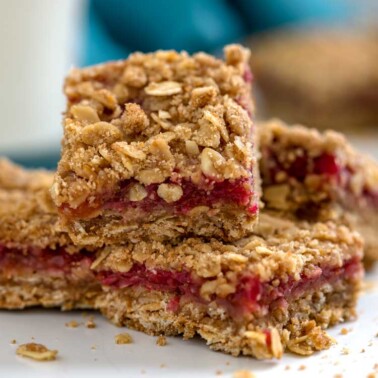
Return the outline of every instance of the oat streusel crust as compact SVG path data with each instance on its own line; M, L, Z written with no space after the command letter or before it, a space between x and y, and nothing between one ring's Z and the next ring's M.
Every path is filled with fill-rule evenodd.
M100 245L128 239L135 240L145 237L170 240L175 237L193 233L205 236L216 236L226 240L236 240L251 231L257 212L257 186L252 117L253 112L248 64L249 52L236 44L225 47L225 62L201 52L191 56L184 52L160 51L150 54L134 53L126 60L71 71L65 82L65 92L68 102L64 123L63 153L51 192L54 202L58 206L66 228L76 243ZM227 203L226 198L220 198L214 206L198 206L191 213L172 216L172 211L154 213L154 208L142 214L135 211L122 217L122 211L102 207L106 198L118 192L122 183L128 182L126 198L135 208L147 197L150 185L157 186L156 196L170 205L183 197L182 183L188 181L196 187L210 181L217 182L245 182L244 187L250 197L247 204ZM256 206L255 211L246 211L252 206Z
M378 242L376 234L376 228L378 224L377 206L378 190L378 163L371 158L356 151L347 141L343 135L332 131L327 131L323 133L299 125L289 126L278 120L273 120L259 125L258 130L261 155L260 166L263 188L263 200L268 208L275 209L287 214L293 214L319 221L330 219L337 220L348 224L359 231L365 239L366 248L365 253L367 259L378 259ZM314 169L314 162L319 166Z

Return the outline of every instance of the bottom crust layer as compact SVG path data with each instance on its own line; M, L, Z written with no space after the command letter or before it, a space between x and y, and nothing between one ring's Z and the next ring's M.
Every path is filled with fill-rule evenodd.
M71 283L62 278L50 278L35 277L26 279L13 279L0 284L0 309L19 310L36 306L61 308L61 310L86 309L93 309L97 299L102 292L100 284L96 282Z
M325 284L320 290L308 292L291 302L270 310L268 314L260 318L251 317L238 321L230 318L225 311L215 305L203 305L191 302L182 305L177 312L169 310L171 302L174 298L172 294L140 289L131 289L111 290L99 297L96 303L96 307L115 324L136 329L152 335L177 335L182 334L185 339L194 337L198 333L212 349L229 353L235 356L242 355L254 356L259 359L280 358L285 349L301 355L309 355L318 350L328 349L334 341L325 333L324 329L341 322L352 319L356 316L355 309L359 284L357 280L339 281L331 286Z
M184 339L192 338L197 334L206 340L211 349L228 353L235 356L242 355L253 356L259 359L280 358L285 349L301 355L309 355L318 350L328 349L334 342L323 330L330 326L354 318L360 280L356 278L345 280L341 279L331 285L327 283L317 290L308 291L289 302L283 302L270 309L268 313L257 318L252 315L238 319L231 318L225 309L215 303L205 304L182 300L174 309L171 304L176 300L175 294L137 287L120 289L103 289L99 284L86 282L73 284L61 279L42 278L38 279L14 279L0 286L0 307L4 309L21 309L32 306L58 307L63 310L80 309L98 309L116 325L129 327L153 335L183 335Z

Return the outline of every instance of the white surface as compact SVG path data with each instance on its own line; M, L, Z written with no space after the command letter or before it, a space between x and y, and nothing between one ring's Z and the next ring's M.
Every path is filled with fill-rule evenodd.
M85 320L81 312L62 313L54 310L32 310L21 312L0 312L0 376L16 378L34 377L43 378L59 377L63 378L86 377L96 378L113 377L183 377L217 377L221 371L221 377L231 377L235 371L242 369L252 371L256 377L300 377L315 376L332 377L336 374L342 374L343 378L365 377L374 371L374 365L378 363L378 268L367 276L368 284L361 297L358 310L359 316L358 320L331 329L329 333L337 340L337 344L330 349L305 358L287 354L279 361L259 361L249 358L236 358L209 350L201 339L184 341L178 337L167 338L168 344L162 348L156 345L156 338L134 331L118 328L109 323L99 315L95 314L96 329L88 329L82 324L77 328L66 328L65 323L73 319L84 324ZM38 342L59 351L58 360L49 362L37 362L15 355L17 346L10 343L11 339L16 339L17 343ZM134 339L134 343L127 345L115 345L114 335L128 331ZM351 331L346 335L341 335L340 331L344 327ZM343 348L348 348L349 354L342 354ZM305 366L305 370L300 370L301 365Z
M76 52L77 48L80 24L85 0L0 0L0 112L1 116L0 133L0 154L16 152L20 155L36 151L58 151L61 133L61 114L65 107L65 100L62 92L63 80L68 70L77 60Z

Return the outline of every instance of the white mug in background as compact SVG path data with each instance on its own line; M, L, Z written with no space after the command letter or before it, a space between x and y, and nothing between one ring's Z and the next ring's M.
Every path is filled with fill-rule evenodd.
M0 155L7 154L14 156L21 156L53 152L59 149L61 134L61 114L65 108L62 88L64 77L71 66L78 63L78 55L82 23L86 4L85 0L0 0Z

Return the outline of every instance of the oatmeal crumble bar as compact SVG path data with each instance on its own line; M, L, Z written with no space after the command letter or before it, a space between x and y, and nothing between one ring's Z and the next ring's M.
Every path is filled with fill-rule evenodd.
M107 63L83 69L73 69L66 80L64 89L67 99L62 156L51 192L66 229L76 244L101 246L131 240L135 241L147 238L163 241L192 234L229 240L236 240L251 232L258 210L258 191L256 182L254 145L253 106L250 93L252 77L248 65L249 51L236 44L225 47L225 62L201 52L191 56L184 52L162 51L148 54L134 53L127 60Z
M347 222L351 227L358 230L365 239L365 254L367 259L378 260L378 239L377 235L378 217L378 163L366 156L356 151L341 134L329 130L323 133L297 125L290 127L277 120L268 122L262 123L258 129L261 154L260 165L263 187L263 199L267 207L287 213L293 213L302 218L322 220L331 219Z
M211 348L236 355L248 355L260 358L280 358L285 349L301 355L309 355L318 350L327 349L334 341L324 332L324 328L354 317L356 301L362 274L362 242L360 236L346 227L331 222L310 224L306 222L295 222L264 212L254 235L234 243L226 243L213 239L206 241L198 237L186 239L177 244L143 242L116 247L111 246L99 251L92 267L103 286L104 294L99 296L96 306L117 325L124 325L155 335L170 335L183 334L184 338L190 338L197 334L204 338Z
M57 218L54 207L44 206L49 204L47 189L51 182L51 174L45 173L46 184L37 185L38 189L30 189L27 184L23 187L0 190L4 198L0 205L0 241L0 308L22 308L30 305L59 306L63 308L86 307L97 309L118 325L125 325L160 337L181 334L186 338L199 334L211 348L236 355L247 355L259 358L280 358L285 349L305 356L329 347L334 342L323 330L329 326L354 317L356 300L361 278L362 242L358 234L337 223L329 222L315 224L281 218L265 210L252 235L234 242L226 242L213 238L192 237L169 241L144 241L105 246L96 250L84 250L72 245L66 235L56 228ZM13 171L10 163L2 160L1 164ZM41 237L32 238L38 229Z
M265 109L264 118L279 117L290 123L302 123L314 127L338 129L342 130L356 128L360 126L376 126L378 122L378 64L378 40L377 33L359 30L317 29L296 30L281 30L263 35L259 38L255 38L251 44L253 51L252 68L257 87L261 90L264 100L261 104Z
M100 286L93 278L93 274L89 269L91 262L90 254L74 246L66 234L59 231L58 226L58 218L55 207L50 199L49 191L53 178L53 174L46 171L26 171L4 159L0 159L0 308L19 309L29 306L43 305L48 307L57 306L66 309L74 307L92 307L95 296L100 291Z

